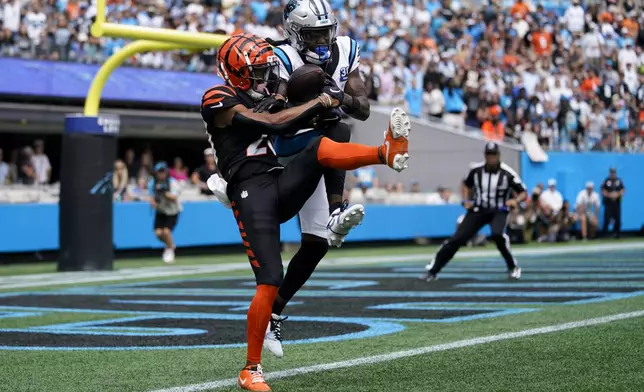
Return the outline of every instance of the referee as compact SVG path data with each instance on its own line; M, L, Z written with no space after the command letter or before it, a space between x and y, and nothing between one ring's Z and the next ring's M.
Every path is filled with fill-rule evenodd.
M504 258L507 265L510 279L520 279L521 271L510 251L510 243L509 238L505 232L509 209L515 207L526 198L526 189L520 178L514 170L500 161L499 147L496 143L488 142L485 148L485 162L475 164L471 169L462 186L463 205L467 210L467 214L453 236L444 242L433 260L426 267L426 273L420 278L429 282L437 279L437 275L453 257L461 246L465 245L481 228L488 224L491 228L491 237ZM516 198L510 198L512 191L516 194Z

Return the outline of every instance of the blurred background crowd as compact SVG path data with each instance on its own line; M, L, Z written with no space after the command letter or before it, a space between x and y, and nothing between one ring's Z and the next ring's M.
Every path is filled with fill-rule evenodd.
M412 115L428 119L440 119L457 130L478 129L487 139L518 141L528 136L546 150L643 151L644 119L644 16L641 2L634 0L563 0L544 2L533 0L367 0L330 0L340 20L338 34L352 36L361 46L361 72L370 90L370 98L383 105L405 104ZM0 0L0 55L99 64L126 44L122 39L94 38L88 33L96 7L86 0ZM231 34L244 31L279 40L283 5L278 1L244 0L165 0L149 1L109 0L109 21L123 24ZM131 57L128 65L195 72L213 72L215 50L198 53L186 51L148 53Z
M340 22L338 34L351 36L361 45L361 73L374 104L384 106L405 105L411 115L422 121L440 121L458 132L475 132L490 140L523 143L529 153L531 143L549 151L605 151L644 152L644 6L639 0L560 0L544 2L527 0L330 0ZM92 0L0 0L0 56L99 64L128 43L124 39L92 38L89 30L96 12ZM283 4L279 1L245 0L162 0L150 1L108 0L108 21L123 24L228 34L248 32L280 40ZM52 169L42 140L36 140L32 145L0 153L0 202L58 201L58 184L50 184ZM347 175L346 197L353 203L414 204L460 204L459 191L436 184L422 190L418 181L382 184L373 169L363 168ZM512 213L510 229L515 228L515 240L534 238L543 241L562 240L579 219L575 201L556 200L556 206L544 206L539 195L552 189L539 185L526 203ZM115 202L149 202L148 186L156 163L151 150L128 150L114 165L112 188ZM215 49L202 52L181 51L144 53L128 59L127 66L194 72L214 72ZM180 156L168 163L170 176L182 185L181 200L199 200L212 197L205 181L216 169L212 150L206 149L201 167L186 168Z
M609 196L589 181L572 202L563 198L557 187L556 179L545 179L534 187L526 201L511 211L509 219L509 231L513 242L528 242L534 240L541 242L555 242L568 241L583 216L587 216L588 238L594 238L599 232L600 200ZM36 139L32 145L13 151L9 163L2 162L3 156L0 148L0 203L58 202L59 183L51 184L51 166L42 140ZM459 192L440 185L433 189L422 189L418 181L412 180L408 183L381 183L372 167L366 167L348 173L344 197L352 203L372 203L394 205L435 205L460 204L462 200ZM128 149L122 158L115 162L110 190L116 202L151 202L153 197L149 186L155 175L155 168L160 166L149 149L138 154L132 149ZM176 157L168 166L168 173L180 186L180 199L184 201L207 200L216 200L207 186L206 180L217 171L212 148L203 150L203 164L193 169L186 167L180 157ZM486 236L481 235L473 240L474 245L484 245Z

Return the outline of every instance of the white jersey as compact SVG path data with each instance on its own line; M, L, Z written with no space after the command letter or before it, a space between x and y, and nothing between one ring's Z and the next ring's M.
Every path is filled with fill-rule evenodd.
M585 212L589 214L593 214L600 209L600 202L598 193L594 191L588 195L588 191L583 190L579 192L576 201L576 206L578 207L583 206Z
M360 53L359 52L359 46L356 41L346 36L341 36L337 38L331 50L331 57L327 64L322 67L335 81L339 88L344 89L350 73L359 68ZM283 157L289 157L304 149L310 140L318 135L318 132L312 132L312 128L299 130L294 137L274 137L274 146L278 156ZM306 64L302 57L297 50L288 44L283 44L274 48L274 52L279 60L279 77L287 81L293 72L300 67Z
M359 47L356 41L346 36L337 37L337 39L331 50L331 58L326 65L322 67L335 81L339 88L344 89L350 73L358 68L360 58ZM296 49L288 44L283 44L274 48L274 52L280 61L280 77L284 79L288 80L293 72L300 67L306 64Z

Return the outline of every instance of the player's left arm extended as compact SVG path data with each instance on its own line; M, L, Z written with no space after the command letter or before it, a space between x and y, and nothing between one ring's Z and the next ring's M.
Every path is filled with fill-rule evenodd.
M514 199L517 204L518 204L526 200L527 196L527 189L521 180L518 176L514 176L511 181L511 187L517 196Z
M368 91L366 86L359 73L357 68L349 74L347 82L345 86L345 92L341 108L346 114L356 119L363 121L367 120L370 115L370 104L367 97Z

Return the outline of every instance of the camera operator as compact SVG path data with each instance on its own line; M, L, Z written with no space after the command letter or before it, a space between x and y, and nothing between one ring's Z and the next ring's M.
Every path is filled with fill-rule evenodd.
M180 212L182 208L178 198L179 192L179 185L173 178L169 177L168 163L160 162L154 166L154 176L149 185L149 190L152 208L156 210L154 225L154 231L157 238L165 244L165 248L162 258L164 262L169 263L174 262L175 256L175 246L172 233L177 223Z

